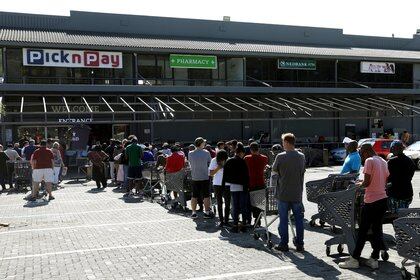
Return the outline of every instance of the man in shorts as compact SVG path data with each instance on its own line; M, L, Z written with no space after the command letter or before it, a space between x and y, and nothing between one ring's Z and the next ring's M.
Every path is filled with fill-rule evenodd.
M211 159L210 153L204 149L206 144L206 140L200 137L195 140L195 145L196 149L190 152L189 151L188 159L190 163L191 168L192 186L192 197L191 201L192 213L191 218L196 219L197 217L196 208L198 199L200 198L204 199L204 218L209 219L214 218L214 214L210 210L210 185L208 169Z
M31 158L31 164L33 171L32 175L33 183L33 189L32 196L30 201L35 201L37 197L40 183L44 181L46 186L46 190L49 196L49 200L55 199L52 195L52 185L54 178L54 156L51 150L47 148L47 144L46 140L42 140L40 144L40 148L34 151Z
M139 144L138 143L137 137L133 135L134 136L128 137L131 138L131 144L127 146L125 150L125 154L128 159L128 187L127 192L124 196L129 196L131 193L131 191L134 187L136 179L137 180L142 178L141 163L141 159L143 155L143 150Z

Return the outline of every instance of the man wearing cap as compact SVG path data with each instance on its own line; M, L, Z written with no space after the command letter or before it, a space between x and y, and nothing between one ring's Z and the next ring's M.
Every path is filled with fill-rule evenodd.
M210 153L204 149L206 144L206 140L199 136L195 141L196 150L189 152L188 159L190 163L191 168L192 186L192 197L191 201L192 213L191 218L196 219L197 215L196 211L198 198L204 198L204 218L209 219L214 217L214 214L210 210L210 185L208 169L211 159Z
M357 141L351 140L347 145L346 149L348 154L345 160L341 170L340 174L355 174L359 173L361 165L361 158L357 150L358 146L358 145Z
M412 201L413 197L413 188L411 182L415 172L415 166L412 160L403 153L404 149L404 144L399 141L394 141L391 145L391 151L393 156L388 162L388 169L390 174L388 178L389 188L387 189L388 197L389 197L388 202L391 210L394 211L400 208L408 208Z

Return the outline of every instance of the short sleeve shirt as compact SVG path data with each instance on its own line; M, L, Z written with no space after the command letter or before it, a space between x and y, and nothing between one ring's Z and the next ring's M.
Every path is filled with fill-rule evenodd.
M341 171L341 174L352 173L359 173L361 165L361 158L358 152L352 152L354 153L350 153L346 158Z
M252 190L258 187L264 187L265 185L265 180L264 173L265 169L268 164L268 159L266 156L262 155L249 155L244 157L244 161L245 160L248 167L250 181L249 185L249 189Z
M211 161L211 157L209 152L207 150L201 149L197 149L189 153L188 157L191 167L191 172L192 180L196 181L200 181L209 180L208 169L208 167Z
M369 158L365 161L364 169L363 173L371 175L371 180L370 185L366 187L364 199L364 203L372 203L387 197L385 187L386 187L387 179L389 175L389 171L385 160L378 156L374 156Z
M143 151L141 147L136 143L132 143L126 147L125 152L128 157L128 160L129 166L136 167L141 165L141 159Z
M174 173L179 171L183 169L185 165L185 156L179 153L175 152L176 153L172 153L172 155L166 158L166 162L165 171L169 173Z
M36 161L36 163L34 169L41 169L52 168L52 161L54 158L54 156L51 150L46 148L47 147L41 147L35 151L32 156L32 159Z
M223 168L221 168L218 172L214 174L213 179L212 181L214 186L220 186L222 185L223 175ZM213 158L210 163L209 169L209 173L211 170L215 170L217 167L218 166L216 158ZM227 182L225 185L229 185Z

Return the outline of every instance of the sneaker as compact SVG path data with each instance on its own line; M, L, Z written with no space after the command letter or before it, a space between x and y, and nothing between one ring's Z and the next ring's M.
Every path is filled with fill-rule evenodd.
M352 257L351 257L344 262L339 263L339 267L345 269L355 269L359 268L359 261L356 259Z
M192 219L197 219L198 217L197 213L193 213L191 216Z
M296 251L299 252L304 252L305 250L303 245L297 245L296 247Z
M363 263L365 264L365 265L373 269L378 269L379 267L378 260L376 260L371 257Z
M289 250L289 249L288 245L284 245L280 244L276 246L275 249L276 250L283 252L288 252Z
M55 197L50 195L49 197L49 201L56 199L55 198Z
M213 219L215 217L214 213L210 212L209 213L209 214L204 213L204 219Z

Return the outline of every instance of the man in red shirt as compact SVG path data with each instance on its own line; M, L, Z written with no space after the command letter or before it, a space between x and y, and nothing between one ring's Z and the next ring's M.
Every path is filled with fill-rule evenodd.
M32 175L33 181L33 189L32 196L30 201L35 201L37 197L39 189L39 185L43 180L46 185L46 189L49 196L49 200L53 200L54 198L52 195L52 185L54 178L54 156L51 150L46 148L47 144L46 140L42 140L40 144L40 148L35 151L32 155L31 159L31 163L33 171Z
M175 146L174 145L171 149L172 154L168 157L166 159L165 171L168 173L174 173L179 171L183 169L185 165L185 157L183 153Z
M259 146L257 142L252 142L249 147L250 147L251 154L244 157L244 159L248 167L249 177L249 192L255 191L257 190L264 189L266 185L264 173L268 165L268 158L264 155L259 154ZM255 207L250 207L254 218L257 219L261 211L261 210Z

